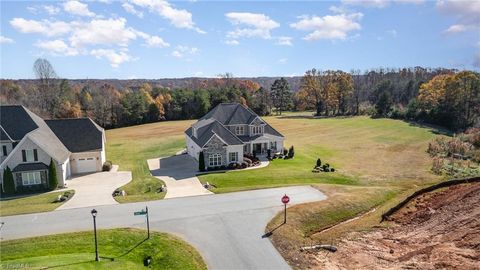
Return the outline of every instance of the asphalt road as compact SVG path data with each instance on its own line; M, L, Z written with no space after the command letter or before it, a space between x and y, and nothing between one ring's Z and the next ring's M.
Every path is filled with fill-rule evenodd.
M147 205L149 209L151 230L165 231L178 235L194 246L200 253L207 263L209 269L291 269L273 246L268 238L262 238L267 223L275 214L283 209L280 199L285 193L291 197L290 205L326 199L326 196L317 190L308 186L301 186L259 190L216 195L179 198L139 203L97 206L97 227L102 228L134 227L145 228L145 216L134 216L132 212L140 210ZM44 213L4 217L0 218L5 223L0 233L3 240L78 231L91 230L93 226L90 212L91 208L78 208Z

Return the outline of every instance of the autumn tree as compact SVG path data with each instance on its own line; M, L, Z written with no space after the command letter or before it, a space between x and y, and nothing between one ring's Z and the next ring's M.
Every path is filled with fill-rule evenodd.
M51 116L54 116L56 102L55 101L57 96L55 92L56 87L54 82L57 77L57 75L53 67L47 59L38 58L34 63L33 70L36 77L39 81L39 87L41 94L40 96L42 100L40 105L44 111L49 112Z
M315 70L317 69L312 69L306 71L304 76L302 77L301 82L300 89L298 95L300 100L302 100L307 104L311 104L316 110L316 115L318 116L322 114L324 104L323 95L322 72Z

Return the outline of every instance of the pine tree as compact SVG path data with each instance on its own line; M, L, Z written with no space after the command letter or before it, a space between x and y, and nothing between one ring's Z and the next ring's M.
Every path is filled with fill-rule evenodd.
M51 190L55 190L58 186L58 182L56 170L56 167L53 161L53 159L52 158L49 167L49 189Z
M201 153L200 151L199 158L199 171L203 171L201 172L205 171L205 163L203 150Z
M295 157L294 156L294 146L292 145L289 149L288 153L288 157L291 158Z
M13 176L12 172L8 166L4 169L3 180L3 189L4 193L10 195L15 193L15 188Z

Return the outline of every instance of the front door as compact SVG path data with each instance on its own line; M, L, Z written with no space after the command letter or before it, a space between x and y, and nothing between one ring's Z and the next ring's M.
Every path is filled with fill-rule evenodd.
M262 149L260 142L259 144L254 144L254 149L255 153L260 154Z

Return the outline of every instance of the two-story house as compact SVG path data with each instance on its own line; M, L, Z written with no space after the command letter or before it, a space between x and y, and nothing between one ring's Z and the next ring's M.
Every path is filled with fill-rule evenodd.
M214 108L185 131L186 139L187 151L189 155L198 160L200 151L204 152L206 167L226 166L231 163L236 162L242 162L244 153L250 154L254 152L259 155L266 154L269 149L274 153L283 151L284 136L277 131L267 123L249 108L238 103L221 103Z
M3 170L8 166L13 172L15 187L16 191L40 190L48 187L48 166L52 160L55 164L59 186L64 186L65 182L71 175L100 171L105 160L105 134L103 129L88 118L48 120L44 120L23 106L15 105L0 106L0 144L1 148L0 167L0 180L3 180Z

